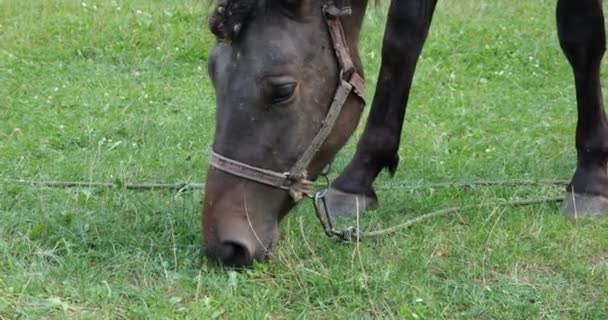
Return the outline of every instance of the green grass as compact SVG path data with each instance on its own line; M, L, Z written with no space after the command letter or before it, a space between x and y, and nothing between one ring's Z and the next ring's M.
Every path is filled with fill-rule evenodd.
M97 189L45 189L0 182L0 319L131 318L300 318L511 319L608 319L608 221L565 221L556 205L471 211L429 221L392 236L358 245L341 245L325 238L307 203L298 206L282 225L282 238L272 262L240 273L215 267L199 256L200 193L144 192ZM0 0L0 177L86 181L165 182L204 181L214 124L214 95L205 71L206 55L214 41L206 27L206 1L72 1ZM526 178L570 178L574 168L575 99L571 72L559 49L554 28L554 1L460 1L441 1L417 71L400 150L401 164L393 181L383 174L378 184ZM562 188L534 187L418 190L380 190L381 208L371 215L370 228L388 226L438 208L474 203L562 194ZM370 93L377 78L384 10L378 7L366 16L361 52L367 71ZM351 156L362 125L335 163L341 169Z

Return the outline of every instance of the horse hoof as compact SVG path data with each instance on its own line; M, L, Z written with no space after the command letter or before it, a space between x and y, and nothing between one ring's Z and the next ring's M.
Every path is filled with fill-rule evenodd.
M608 215L608 198L598 195L592 195L568 192L564 200L562 207L562 211L565 216L576 219L579 218L599 218Z
M327 190L325 197L325 205L331 218L355 218L359 212L360 217L365 211L377 208L378 204L377 199L369 196L348 193L331 188ZM326 208L318 208L324 211Z

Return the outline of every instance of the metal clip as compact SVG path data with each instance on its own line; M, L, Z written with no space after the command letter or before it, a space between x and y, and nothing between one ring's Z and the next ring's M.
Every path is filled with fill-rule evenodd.
M346 242L350 242L354 240L358 240L360 237L360 233L356 228L352 226L342 230L336 230L333 225L325 199L326 194L327 190L325 190L316 193L313 199L313 205L315 213L323 228L326 235L331 238L335 237L342 241ZM320 213L319 205L322 205L324 214Z

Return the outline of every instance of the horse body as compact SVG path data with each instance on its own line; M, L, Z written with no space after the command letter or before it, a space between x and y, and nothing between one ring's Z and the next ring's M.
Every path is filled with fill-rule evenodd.
M217 92L218 106L214 151L260 171L284 172L300 158L319 130L343 75L336 62L335 44L328 35L326 22L328 6L336 10L356 72L363 73L357 49L359 32L368 0L220 0L210 20L211 29L218 37L219 41L210 58L210 74ZM391 0L382 47L382 64L365 129L353 158L327 191L327 206L332 215L353 213L355 197L365 206L374 206L377 200L372 184L382 169L395 172L398 162L398 150L408 99L416 64L428 34L437 0ZM577 164L575 173L567 189L564 211L568 216L601 215L608 211L608 179L606 172L608 145L608 131L600 84L600 65L605 49L604 19L601 0L557 0L557 28L560 45L573 70L578 110L576 137ZM262 183L258 180L235 175L217 166L210 168L206 189L203 221L205 253L229 265L241 266L265 258L278 236L278 222L296 204L286 191ZM361 114L361 101L350 93L331 132L307 167L307 178L314 179L344 144L355 128Z

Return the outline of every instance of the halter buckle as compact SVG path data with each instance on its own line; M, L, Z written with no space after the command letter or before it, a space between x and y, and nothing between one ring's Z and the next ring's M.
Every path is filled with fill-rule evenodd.
M333 0L331 3L326 6L325 11L327 13L332 16L347 16L352 14L352 9L350 4L350 0Z

